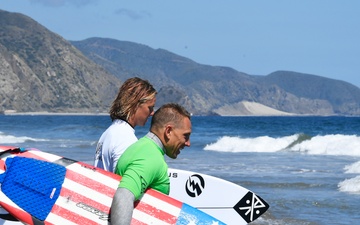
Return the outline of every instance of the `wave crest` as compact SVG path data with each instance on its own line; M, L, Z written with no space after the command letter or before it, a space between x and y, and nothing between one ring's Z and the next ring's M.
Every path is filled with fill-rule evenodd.
M204 147L204 150L227 152L270 152L287 151L300 152L309 154L328 155L337 155L360 156L360 137L355 135L344 135L340 134L330 135L319 135L312 137L306 134L301 133L288 136L279 137L261 136L252 138L248 138L224 136L219 139L214 143L208 144Z
M37 139L25 136L19 136L7 135L1 132L0 133L0 143L3 145L10 144L25 143L25 142L46 141L43 139Z

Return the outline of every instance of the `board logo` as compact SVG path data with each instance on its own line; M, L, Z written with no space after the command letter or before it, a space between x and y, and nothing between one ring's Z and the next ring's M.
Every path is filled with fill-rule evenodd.
M193 174L195 175L190 176L186 182L185 187L185 189L187 193L190 197L195 197L200 196L203 191L205 188L205 182L202 176L198 174Z
M100 210L93 207L84 203L80 202L79 202L75 205L80 208L81 208L98 216L100 220L109 220L109 215L107 213L100 211Z
M249 191L237 204L233 207L244 220L248 223L252 222L253 221L266 212L269 207L269 205L262 199L260 197Z

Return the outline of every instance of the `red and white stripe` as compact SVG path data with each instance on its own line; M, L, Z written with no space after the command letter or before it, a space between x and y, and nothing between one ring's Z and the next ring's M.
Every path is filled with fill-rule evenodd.
M120 176L94 167L81 162L77 162L67 166L66 176L59 197L47 218L45 224L80 224L84 225L101 224L108 224L106 214L109 214L113 195L114 195L120 180ZM154 190L148 189L139 203L137 203L133 213L133 217L132 224L150 224L165 225L176 224L177 218L181 212L182 203L176 200L162 194ZM40 151L32 150L21 153L11 154L5 153L0 160L0 171L4 169L4 162L6 157L21 156L53 162L62 159L62 157ZM9 205L9 208L4 207L7 211L14 210L25 212L10 200L5 203ZM27 223L32 224L30 215L23 215L21 219Z

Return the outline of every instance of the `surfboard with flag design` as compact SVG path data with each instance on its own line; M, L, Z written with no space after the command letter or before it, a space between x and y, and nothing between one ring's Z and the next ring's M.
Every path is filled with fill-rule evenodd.
M47 224L109 224L110 206L121 177L117 175L81 162L33 149L24 149L8 146L0 146L1 159L0 164L0 180L1 184L0 199L0 205L18 219L23 222L30 225ZM219 225L224 223L205 213L189 205L149 188L140 200L135 203L132 224L155 224L159 225L178 224L188 224Z

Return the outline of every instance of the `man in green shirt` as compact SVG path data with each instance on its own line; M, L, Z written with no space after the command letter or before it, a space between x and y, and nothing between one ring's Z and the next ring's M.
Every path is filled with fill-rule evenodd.
M192 130L189 112L181 106L173 103L169 103L164 105L157 110L152 117L150 129L148 134L127 148L118 161L115 171L115 173L122 176L119 186L114 197L111 209L111 225L127 225L131 223L133 208L134 210L134 201L139 199L147 188L152 188L165 194L169 194L170 184L167 170L169 170L164 158L165 153L170 158L176 159L182 148L190 146L190 135Z

